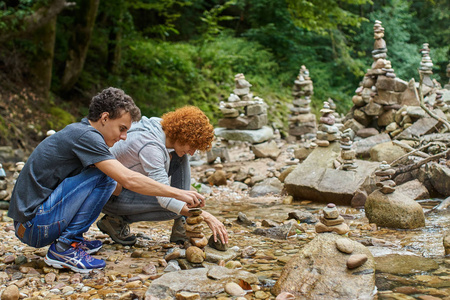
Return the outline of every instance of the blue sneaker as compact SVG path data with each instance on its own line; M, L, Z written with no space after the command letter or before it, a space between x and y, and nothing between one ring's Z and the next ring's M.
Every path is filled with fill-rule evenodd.
M46 264L55 268L60 269L64 268L68 268L75 272L82 273L88 273L95 270L103 269L106 265L104 260L94 258L87 253L80 247L72 247L67 250L63 252L57 252L54 242L49 248L46 256L44 260Z
M88 254L92 254L98 252L102 247L102 242L98 240L86 241L88 240L84 240L76 245L80 248L82 249Z

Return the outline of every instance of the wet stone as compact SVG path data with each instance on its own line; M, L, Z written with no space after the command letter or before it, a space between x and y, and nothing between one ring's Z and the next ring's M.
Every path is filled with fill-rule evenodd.
M210 247L220 251L226 251L228 248L226 244L223 244L219 237L218 239L217 237L217 241L214 241L214 235L211 235L208 241L208 246L210 246Z

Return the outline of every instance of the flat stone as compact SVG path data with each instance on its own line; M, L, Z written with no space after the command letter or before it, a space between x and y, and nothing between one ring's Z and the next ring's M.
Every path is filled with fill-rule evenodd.
M354 250L354 245L352 241L346 238L336 239L336 246L338 250L344 253L351 254Z

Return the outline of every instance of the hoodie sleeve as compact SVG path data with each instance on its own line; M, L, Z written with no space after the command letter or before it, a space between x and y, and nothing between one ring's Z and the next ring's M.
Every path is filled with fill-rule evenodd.
M163 150L159 144L153 143L147 143L139 152L139 159L145 172L148 176L154 180L166 185L169 185L169 180L166 168L165 167L166 161L170 159L167 155L166 151ZM180 214L181 211L185 204L185 202L173 198L157 196L157 199L161 207L165 208L175 213Z

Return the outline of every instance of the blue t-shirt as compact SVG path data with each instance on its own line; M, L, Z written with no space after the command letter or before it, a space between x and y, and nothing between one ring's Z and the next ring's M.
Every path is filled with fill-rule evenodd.
M86 168L96 163L114 158L104 140L102 134L89 124L88 118L84 118L78 123L74 123L67 126L62 130L47 138L40 143L32 153L20 173L12 193L8 215L16 221L23 223L32 219L35 215L39 206L46 201L49 196L64 179L77 175Z

